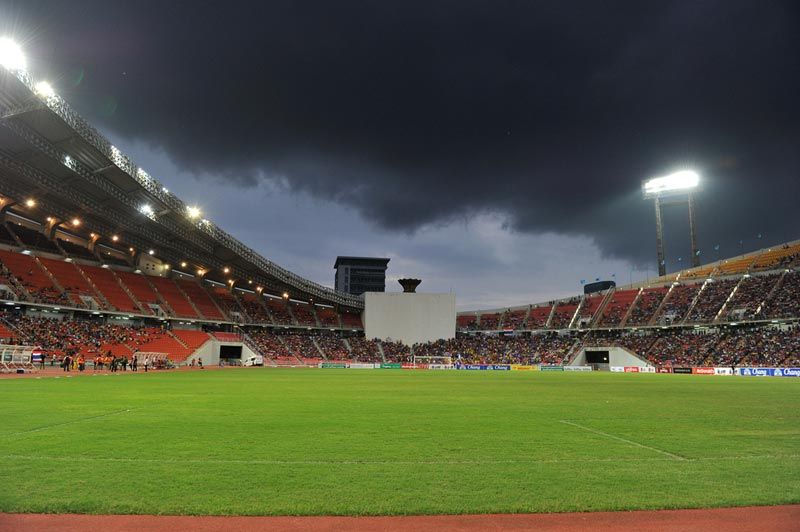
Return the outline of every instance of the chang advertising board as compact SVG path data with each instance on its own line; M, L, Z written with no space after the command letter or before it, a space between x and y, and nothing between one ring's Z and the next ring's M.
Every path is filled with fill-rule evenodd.
M467 365L462 365L460 369L486 371L484 370L507 371L511 370L511 365L495 364L465 364Z
M740 376L765 376L788 377L800 377L800 368L738 368Z

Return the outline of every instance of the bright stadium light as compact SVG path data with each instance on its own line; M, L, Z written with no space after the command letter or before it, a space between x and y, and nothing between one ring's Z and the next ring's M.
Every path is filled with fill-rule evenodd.
M144 204L140 206L140 211L145 214L149 216L151 216L152 215L154 211L152 206L148 204Z
M199 207L195 206L191 206L187 208L187 213L189 217L190 218L195 219L200 217L201 213Z
M0 65L9 70L24 70L26 67L26 61L21 49L14 41L8 38L0 38Z
M45 81L40 81L35 86L35 92L40 96L46 98L51 98L56 95L54 90L50 84Z
M185 268L187 265L188 264L184 261L180 263L181 265L181 267Z
M665 176L653 178L643 183L643 190L646 197L653 197L656 195L673 192L686 191L695 188L699 185L699 176L695 171L688 170L673 173Z
M78 218L73 218L72 223L72 225L76 227L81 225L81 220Z
M686 203L688 206L689 224L692 254L692 267L700 266L700 252L697 245L694 211L695 210L693 194L700 184L700 176L693 170L683 170L664 176L652 178L642 182L643 195L646 200L654 200L655 209L656 227L657 264L659 276L666 276L666 262L663 238L662 205L673 205Z
M119 240L119 236L117 235L112 235L111 239L112 239L113 242L117 242Z
M25 204L28 208L32 208L36 206L36 202L34 199L30 198L31 199L26 200Z
M228 267L224 267L222 272L226 274L230 272L230 269Z
M153 255L155 254L155 250L151 249L148 252L148 254L152 256Z

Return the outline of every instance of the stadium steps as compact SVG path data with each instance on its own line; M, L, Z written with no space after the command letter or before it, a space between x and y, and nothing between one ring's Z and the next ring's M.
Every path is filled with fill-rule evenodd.
M102 304L96 299L96 295L90 284L84 278L72 260L60 260L35 257L35 258L58 285L62 292L66 293L70 299L78 308L92 308L81 296L90 298L97 309L103 309Z
M710 282L708 279L704 281L701 287L698 291L686 312L685 317L684 315L680 321L680 324L685 324L688 319L691 315L693 310L700 300L705 290L709 286Z
M66 292L64 288L58 281L55 276L51 273L39 258L31 254L31 259L38 265L42 272L47 276L51 283L61 294Z
M194 300L188 295L183 284L182 280L178 279L172 279L174 285L177 291L186 301L192 309L195 314L199 317L204 318L209 318L202 312L201 312Z
M294 358L298 365L305 365L301 359L295 354L290 345L283 339L281 335L274 335L277 340L284 348L289 354L289 358Z
M580 316L580 312L587 299L586 295L583 295L579 300L578 304L566 328L571 330Z
M762 310L762 314L764 308L768 302L772 301L775 295L779 292L783 285L789 270L784 270L775 284L765 299L761 304Z
M148 314L152 315L153 313L150 307L143 304L133 291L128 287L121 277L121 273L116 271L113 269L108 269L111 271L117 282L122 289L128 296L143 314ZM136 274L130 274L133 275L138 275Z
M352 347L349 342L347 338L341 338L342 342L347 350L351 358L355 357L354 356Z
M531 314L532 306L533 305L528 305L528 306L524 314L523 321L523 327L527 327L528 322Z
M609 304L612 300L616 292L616 287L611 287L613 288L608 289L603 299L598 307L595 311L591 319L589 324L589 328L593 328L599 324Z
M89 275L87 275L86 271L82 268L78 264L73 262L73 264L79 273L84 279L88 285L92 288L97 298L100 302L104 309L111 310L117 308L112 305L95 283Z
M650 326L654 325L659 317L673 292L678 285L672 284L662 299L661 302L654 312L650 319L648 320L647 325Z
M242 342L247 347L253 352L263 357L265 365L277 366L276 362L262 350L249 334L242 330L241 336Z
M123 288L113 270L109 268L103 268L98 266L82 265L81 268L86 275L97 289L103 296L106 302L114 309L121 312L141 312L136 303Z
M639 288L639 289L635 297L630 304L627 309L623 317L618 325L619 328L624 328L634 308L639 302L641 298L645 288Z
M545 324L545 328L551 328L552 323L555 315L557 305L559 304L555 303L551 306L550 312L547 319Z
M746 278L742 275L737 283L733 288L712 321L712 323L719 323L731 301L734 299L735 295L739 289Z
M18 246L24 250L27 246L22 241L13 229L10 223L4 220L3 225L6 230L16 244Z
M313 336L312 335L311 339L318 352L319 352L323 359L324 360L328 360L328 358L326 354L317 341L317 339Z
M382 344L380 341L376 341L375 344L377 347L382 360L385 364L386 358L385 353L383 349Z

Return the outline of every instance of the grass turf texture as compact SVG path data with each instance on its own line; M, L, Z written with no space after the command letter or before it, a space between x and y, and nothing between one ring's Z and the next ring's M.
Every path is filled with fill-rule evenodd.
M800 503L800 380L701 376L544 373L233 369L218 371L64 378L0 380L0 511L13 512L209 514L417 514L645 509Z

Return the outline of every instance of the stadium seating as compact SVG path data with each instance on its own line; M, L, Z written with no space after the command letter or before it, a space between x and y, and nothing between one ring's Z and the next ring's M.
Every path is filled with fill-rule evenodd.
M664 323L680 323L687 314L702 285L697 283L692 284L684 284L674 285L671 291L666 295L666 299L663 301L661 309L656 317L657 320Z
M363 329L363 324L361 319L361 315L358 313L349 312L345 310L341 314L341 319L343 327L348 328L359 329Z
M154 304L161 305L159 298L148 281L146 276L122 270L116 272L116 274L138 301L144 305L146 310L149 310L148 304Z
M477 330L477 316L473 315L457 315L457 328L460 330Z
M277 325L292 325L294 322L290 313L284 301L273 298L265 298L266 304L272 317L272 321Z
M139 308L122 287L117 280L114 274L110 269L87 265L80 265L80 267L92 281L113 308L115 310L126 312L140 312Z
M217 306L212 299L208 292L194 280L179 278L174 280L185 295L194 305L203 317L215 320L226 320L227 318L222 314Z
M178 288L173 279L154 276L150 276L148 279L153 286L166 301L173 311L175 316L189 318L197 318L199 317L192 305Z
M527 311L523 310L519 310L513 311L509 310L503 315L502 322L502 328L508 330L518 330L524 328Z
M739 321L749 319L755 319L763 304L766 300L782 276L774 275L757 275L745 277L741 282L726 308L725 315L729 321Z
M339 317L335 310L331 308L319 307L318 305L316 314L319 320L321 326L326 327L340 327Z
M481 314L479 328L482 330L497 330L500 324L501 314L497 313L488 313L486 314Z
M352 352L352 359L361 362L383 362L377 342L361 337L348 337L347 341L351 348Z
M655 314L668 291L666 287L644 288L638 298L631 308L630 313L625 325L629 326L646 325L654 318Z
M227 314L227 318L233 321L243 321L235 319L235 313L242 315L243 311L236 298L226 287L218 286L213 286L207 288L212 298L223 311Z
M579 312L579 318L586 320L590 320L598 310L605 297L605 291L603 293L586 297L581 306Z
M74 263L61 260L57 260L40 257L41 263L53 276L61 286L68 294L75 307L82 307L86 306L81 296L88 297L98 303L101 309L103 307L94 290L79 271Z
M527 322L527 328L532 329L545 328L552 309L551 304L546 306L533 306L530 310Z
M734 279L725 279L706 283L705 286L699 294L693 307L686 318L686 323L707 323L713 321L723 306L730 296L734 288L738 284L739 278Z
M311 306L300 303L291 303L291 311L295 318L298 325L318 326Z
M800 271L792 271L784 274L780 280L779 280L772 298L767 300L762 311L762 315L770 319L774 319L800 317Z
M554 312L550 326L550 328L557 329L563 329L568 327L574 315L579 303L579 298L572 298L574 299L557 304L556 308Z
M239 299L244 310L248 318L249 323L264 324L268 324L273 323L270 316L262 301L264 300L259 296L248 293L241 293Z
M73 304L68 295L57 289L50 278L39 265L33 257L24 254L0 250L0 260L17 282L28 290L34 302L67 305Z
M639 292L638 290L619 290L614 292L613 296L605 308L602 316L599 321L599 325L604 326L619 326Z
M26 248L52 253L54 254L61 255L61 251L54 242L50 240L42 233L33 229L28 228L19 224L9 224L7 227L11 233L16 235Z

